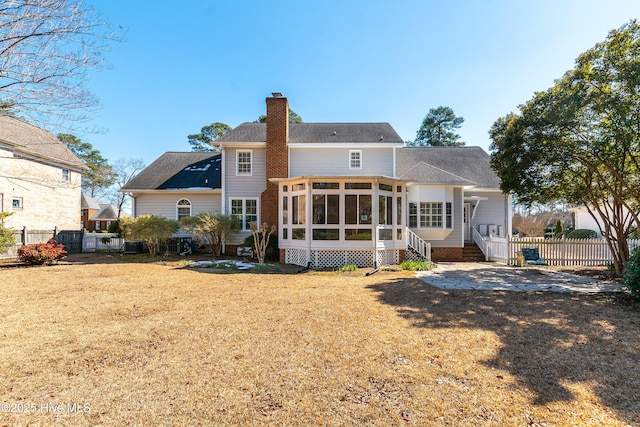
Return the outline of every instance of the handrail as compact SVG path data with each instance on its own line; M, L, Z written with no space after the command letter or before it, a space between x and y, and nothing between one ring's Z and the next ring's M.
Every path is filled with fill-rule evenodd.
M478 246L484 255L485 257L485 261L489 261L490 256L489 251L489 246L488 244L480 233L475 227L471 227L473 239L474 243Z
M426 241L419 236L407 227L406 229L406 238L407 246L413 249L423 258L428 261L432 260L431 259L431 247L430 243Z

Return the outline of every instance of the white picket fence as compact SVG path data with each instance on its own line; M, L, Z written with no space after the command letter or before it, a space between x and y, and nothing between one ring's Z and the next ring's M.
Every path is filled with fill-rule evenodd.
M119 251L124 243L124 238L118 238L116 233L97 233L85 233L83 236L82 248L83 252L115 251Z
M483 237L483 242L476 242L483 251L487 260L501 262L510 265L516 265L516 255L524 248L537 247L541 257L549 266L587 266L606 265L614 261L605 239L601 238L589 239L576 239L510 238ZM628 239L630 252L640 246L640 239Z

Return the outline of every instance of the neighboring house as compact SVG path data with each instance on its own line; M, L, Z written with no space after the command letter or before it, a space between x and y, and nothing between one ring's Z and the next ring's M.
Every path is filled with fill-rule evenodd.
M575 207L570 209L573 215L574 229L584 229L591 230L597 233L597 237L602 237L602 230L605 230L604 222L598 215L596 210L597 219L591 215L586 207L582 206L583 207ZM622 217L626 219L626 224L630 226L633 221L633 216L629 214L629 210L622 205L621 210ZM602 208L612 219L614 215L610 208Z
M463 247L472 240L471 228L475 227L483 234L506 236L511 232L511 198L500 191L498 178L489 165L489 156L478 147L405 147L402 139L388 123L288 123L288 100L279 93L267 98L267 123L243 123L215 141L221 153L166 153L121 189L134 197L134 216L150 213L171 218L206 211L229 213L237 216L243 228L230 243L230 254L250 234L249 223L255 222L278 226L280 261L298 265L331 266L349 264L364 266L401 262L406 257L408 234L414 239L423 239L431 244L433 260L463 260ZM219 166L209 169L208 184L193 179L192 171L203 169L206 161Z
M0 211L13 213L5 221L5 226L18 230L26 228L30 230L79 230L81 225L78 214L81 208L81 173L88 167L51 133L10 116L0 115Z
M118 210L116 206L109 204L102 204L93 198L83 193L81 201L81 225L83 229L91 231L107 231L111 223L118 220ZM127 216L123 212L120 216Z

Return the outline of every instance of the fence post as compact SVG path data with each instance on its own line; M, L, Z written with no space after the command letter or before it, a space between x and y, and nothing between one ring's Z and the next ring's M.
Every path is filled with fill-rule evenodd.
M566 236L564 235L562 235L562 260L561 264L563 267L567 265L566 263L567 255L567 247Z

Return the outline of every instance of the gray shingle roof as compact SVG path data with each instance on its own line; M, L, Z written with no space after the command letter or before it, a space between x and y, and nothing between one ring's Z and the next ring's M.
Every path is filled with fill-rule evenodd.
M58 163L78 169L87 169L86 165L58 139L51 133L45 130L32 125L16 118L0 114L0 141L7 143L15 147L15 150L30 155Z
M475 185L475 183L469 180L436 167L420 161L419 163L398 178L414 181L420 183L425 183L437 185L461 185L466 186L471 185Z
M434 167L450 174L470 181L476 184L477 188L490 189L500 189L500 180L489 164L489 156L481 147L406 147L397 151L397 176L414 180L418 183L429 184L431 179L438 180ZM415 168L421 163L434 168Z
M403 143L402 139L389 123L291 123L289 129L289 143L373 143L378 142ZM266 123L243 123L218 139L217 142L266 142Z
M108 204L99 204L100 209L93 215L89 219L94 221L117 220L117 209L115 206Z
M217 189L221 188L221 157L220 153L204 152L166 152L120 189L124 191L139 190L200 188Z
M84 193L82 193L81 196L81 207L82 209L86 209L99 210L100 208L100 203L95 199Z

